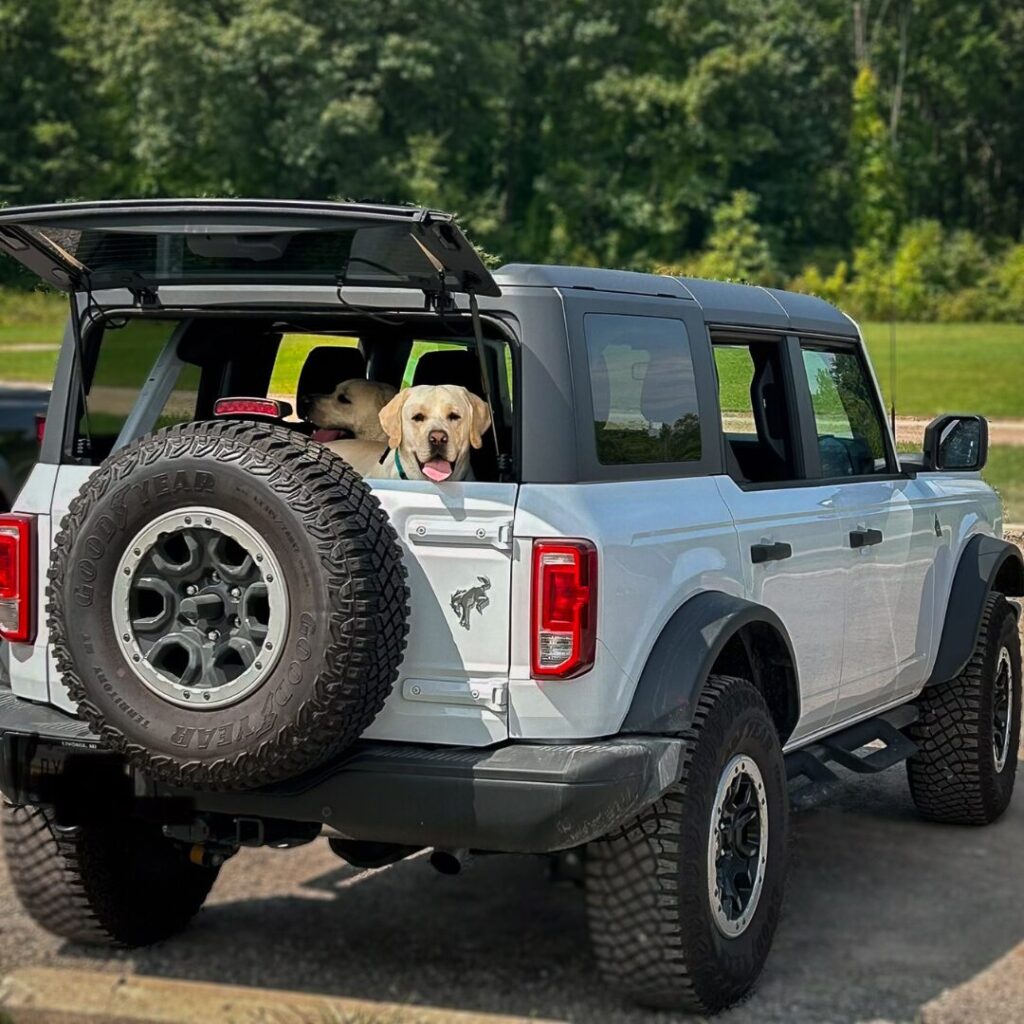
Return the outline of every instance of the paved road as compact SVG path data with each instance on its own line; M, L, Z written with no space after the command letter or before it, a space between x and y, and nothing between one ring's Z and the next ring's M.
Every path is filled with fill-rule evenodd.
M581 895L572 886L548 883L543 862L529 858L478 858L457 878L440 877L422 858L370 874L350 870L320 841L294 852L246 851L227 864L207 907L186 934L156 949L115 955L70 946L37 930L15 904L4 869L0 868L0 969L45 964L260 986L587 1022L662 1022L672 1017L630 1010L601 990L588 955ZM1024 790L1003 822L983 830L931 826L915 819L901 768L875 779L843 783L827 807L802 812L795 818L791 879L785 917L764 979L752 1000L721 1019L723 1023L912 1021L922 1005L983 971L1024 939L1024 889L1019 879L1024 836Z

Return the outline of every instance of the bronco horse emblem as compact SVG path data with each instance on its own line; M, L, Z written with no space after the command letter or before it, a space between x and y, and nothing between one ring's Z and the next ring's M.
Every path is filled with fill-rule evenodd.
M479 586L456 591L451 596L450 603L452 609L458 617L460 625L465 629L470 629L470 613L474 609L481 613L489 604L487 593L491 586L490 579L478 575Z

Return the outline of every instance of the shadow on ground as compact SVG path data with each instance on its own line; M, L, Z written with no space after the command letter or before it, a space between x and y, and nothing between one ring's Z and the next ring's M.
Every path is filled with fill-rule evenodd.
M530 858L480 857L455 879L438 876L422 858L365 877L340 864L322 843L293 852L247 851L228 864L208 906L187 933L163 946L118 957L57 943L46 959L83 966L128 967L141 974L275 987L456 1008L571 1019L580 1022L669 1020L671 1016L630 1010L601 989L589 958L582 900L577 889L548 882L544 863ZM721 1019L723 1023L776 1022L912 1021L922 1004L977 974L1024 939L1024 890L1016 880L1024 838L1024 796L1001 823L984 830L927 825L915 817L900 768L872 780L844 782L826 808L801 812L794 820L791 879L784 920L766 974L752 999Z

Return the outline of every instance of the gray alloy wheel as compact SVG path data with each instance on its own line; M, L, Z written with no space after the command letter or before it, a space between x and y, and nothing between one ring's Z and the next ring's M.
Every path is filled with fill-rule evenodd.
M993 689L993 754L997 773L1002 772L1010 755L1013 731L1013 716L1016 710L1014 702L1014 682L1011 655L1008 647L1002 647L999 652Z
M769 818L764 778L754 759L741 754L732 758L723 770L714 799L708 841L708 887L711 910L715 924L725 937L734 938L747 929L757 909L764 882L767 862Z
M288 599L281 568L271 548L258 533L233 514L207 507L191 506L161 515L143 528L127 545L117 567L112 595L112 616L121 651L141 681L157 695L179 706L223 707L242 699L262 684L276 666L288 622Z

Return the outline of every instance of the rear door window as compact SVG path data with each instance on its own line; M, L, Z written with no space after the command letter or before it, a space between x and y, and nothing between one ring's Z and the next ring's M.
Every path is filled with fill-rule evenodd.
M649 316L591 313L583 317L594 414L594 432L598 461L604 465L615 465L695 462L701 459L701 440L696 381L686 330L682 320Z

